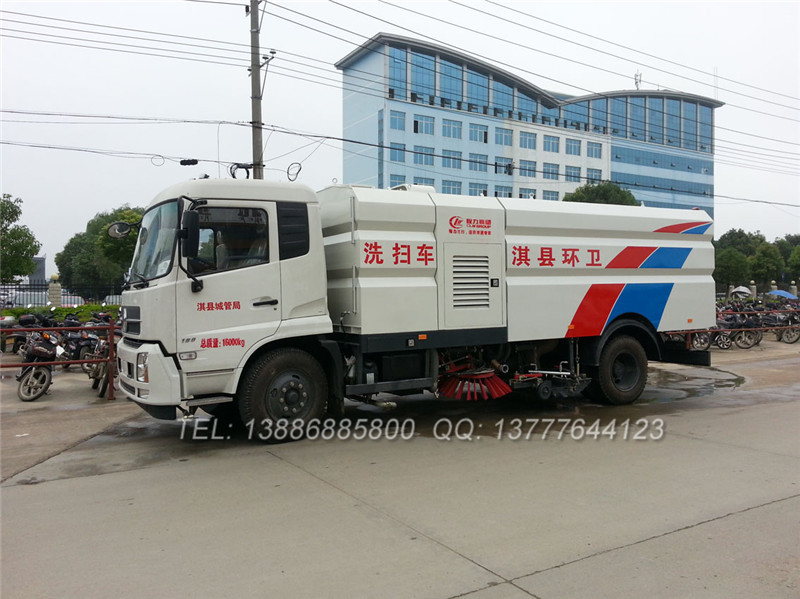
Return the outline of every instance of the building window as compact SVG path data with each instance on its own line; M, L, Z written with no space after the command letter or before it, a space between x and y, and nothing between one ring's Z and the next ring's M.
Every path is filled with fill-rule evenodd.
M581 140L567 138L566 141L566 154L570 155L581 156Z
M464 75L462 66L440 58L439 68L440 80L440 93L441 97L448 105L463 101L463 83Z
M474 141L482 143L488 143L488 126L471 123L469 131L469 137L470 141Z
M434 119L433 117L418 115L414 115L414 133L417 133L430 135L434 135Z
M390 161L397 162L405 162L405 144L395 143L390 143Z
M461 169L461 158L462 154L460 151L442 150L442 167L445 168Z
M411 61L410 68L411 83L412 101L427 101L427 97L435 95L436 61L435 56L422 53L423 52L410 51L410 57Z
M511 186L496 185L494 189L494 193L495 197L509 198L512 197L513 189Z
M527 149L536 149L536 133L521 131L520 134L520 147Z
M461 139L462 135L462 125L461 121L450 120L448 119L443 119L442 132L443 137L447 137Z
M390 47L389 68L389 97L401 100L407 100L407 58L406 51L402 49Z
M429 166L434 166L434 147L414 146L414 164Z
M581 168L573 166L565 166L565 180L568 182L580 182L581 174Z
M525 199L536 199L536 190L532 188L519 188L519 197Z
M495 174L513 175L513 163L511 158L499 157L495 157Z
M587 142L587 156L590 158L602 158L602 144L593 142Z
M391 187L395 187L404 184L406 179L405 175L398 175L390 174L389 185Z
M416 185L421 185L434 186L434 179L432 178L418 177L414 177L413 183Z
M527 160L520 160L519 171L520 176L529 177L536 177L536 162Z
M460 195L461 193L461 181L452 181L442 180L442 193Z
M405 131L405 113L400 111L394 111L393 109L390 113L390 128L394 130L398 130Z
M473 196L486 196L488 192L488 188L486 184L476 183L471 182L469 185L469 190L468 195Z
M546 135L544 137L544 145L543 147L544 151L558 153L559 151L559 137Z
M495 131L495 143L499 145L510 146L512 145L512 130L498 127Z
M552 163L543 163L543 178L545 179L558 180L559 176L559 165Z
M543 191L543 199L549 201L559 201L559 192L557 191Z
M587 168L587 183L600 183L602 178L602 173L601 169L597 169Z
M471 153L469 155L469 171L487 172L488 159L487 155Z

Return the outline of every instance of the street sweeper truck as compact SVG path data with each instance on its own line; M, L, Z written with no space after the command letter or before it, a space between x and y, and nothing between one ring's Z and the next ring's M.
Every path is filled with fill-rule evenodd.
M394 396L430 392L439 397L486 401L518 390L542 399L584 392L611 404L628 404L638 399L646 382L648 360L708 365L709 353L692 351L668 332L707 328L715 324L711 219L703 211L438 194L432 187L411 185L389 190L340 184L317 192L298 184L209 179L179 183L155 197L139 224L114 223L108 233L119 238L138 227L138 238L121 309L123 337L117 348L119 383L124 394L156 418L171 419L202 409L222 419L247 423L251 432L270 429L285 419L300 424L343 415L345 399L374 403Z

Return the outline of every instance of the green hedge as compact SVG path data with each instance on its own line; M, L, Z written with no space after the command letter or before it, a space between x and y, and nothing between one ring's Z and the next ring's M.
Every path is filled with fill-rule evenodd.
M92 319L94 313L110 313L116 320L118 313L119 305L86 304L78 307L57 307L53 309L44 306L27 308L23 307L19 308L6 308L2 309L2 316L12 316L18 321L21 316L27 314L46 314L50 315L58 321L64 321L66 314L75 314L81 322L86 322Z

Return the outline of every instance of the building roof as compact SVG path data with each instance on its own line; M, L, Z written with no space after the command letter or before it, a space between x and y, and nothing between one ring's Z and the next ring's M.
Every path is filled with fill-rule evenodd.
M596 93L580 96L571 96L566 94L550 92L536 86L524 79L489 62L479 59L472 55L453 48L413 38L381 32L371 38L336 63L335 67L340 70L348 68L369 53L379 52L385 44L408 47L412 49L440 55L454 62L464 63L473 69L498 76L532 98L536 98L546 106L550 108L596 99L616 97L650 97L657 96L698 102L716 108L722 107L725 103L712 98L671 90L624 90Z
M562 104L553 94L536 86L524 79L492 64L467 53L448 47L408 37L385 33L378 33L339 61L334 65L337 69L344 70L367 54L378 51L385 44L407 46L415 50L437 54L443 56L452 61L465 63L476 70L497 75L508 83L512 84L525 93L537 98L547 106L553 108Z

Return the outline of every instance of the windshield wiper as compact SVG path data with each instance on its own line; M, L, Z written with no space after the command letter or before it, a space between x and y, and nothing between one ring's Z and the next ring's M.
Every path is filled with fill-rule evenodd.
M149 280L144 279L143 275L134 271L130 271L132 272L132 276L138 278L139 281L134 283L128 283L128 286L131 286L136 289L140 289L144 288L149 287Z

